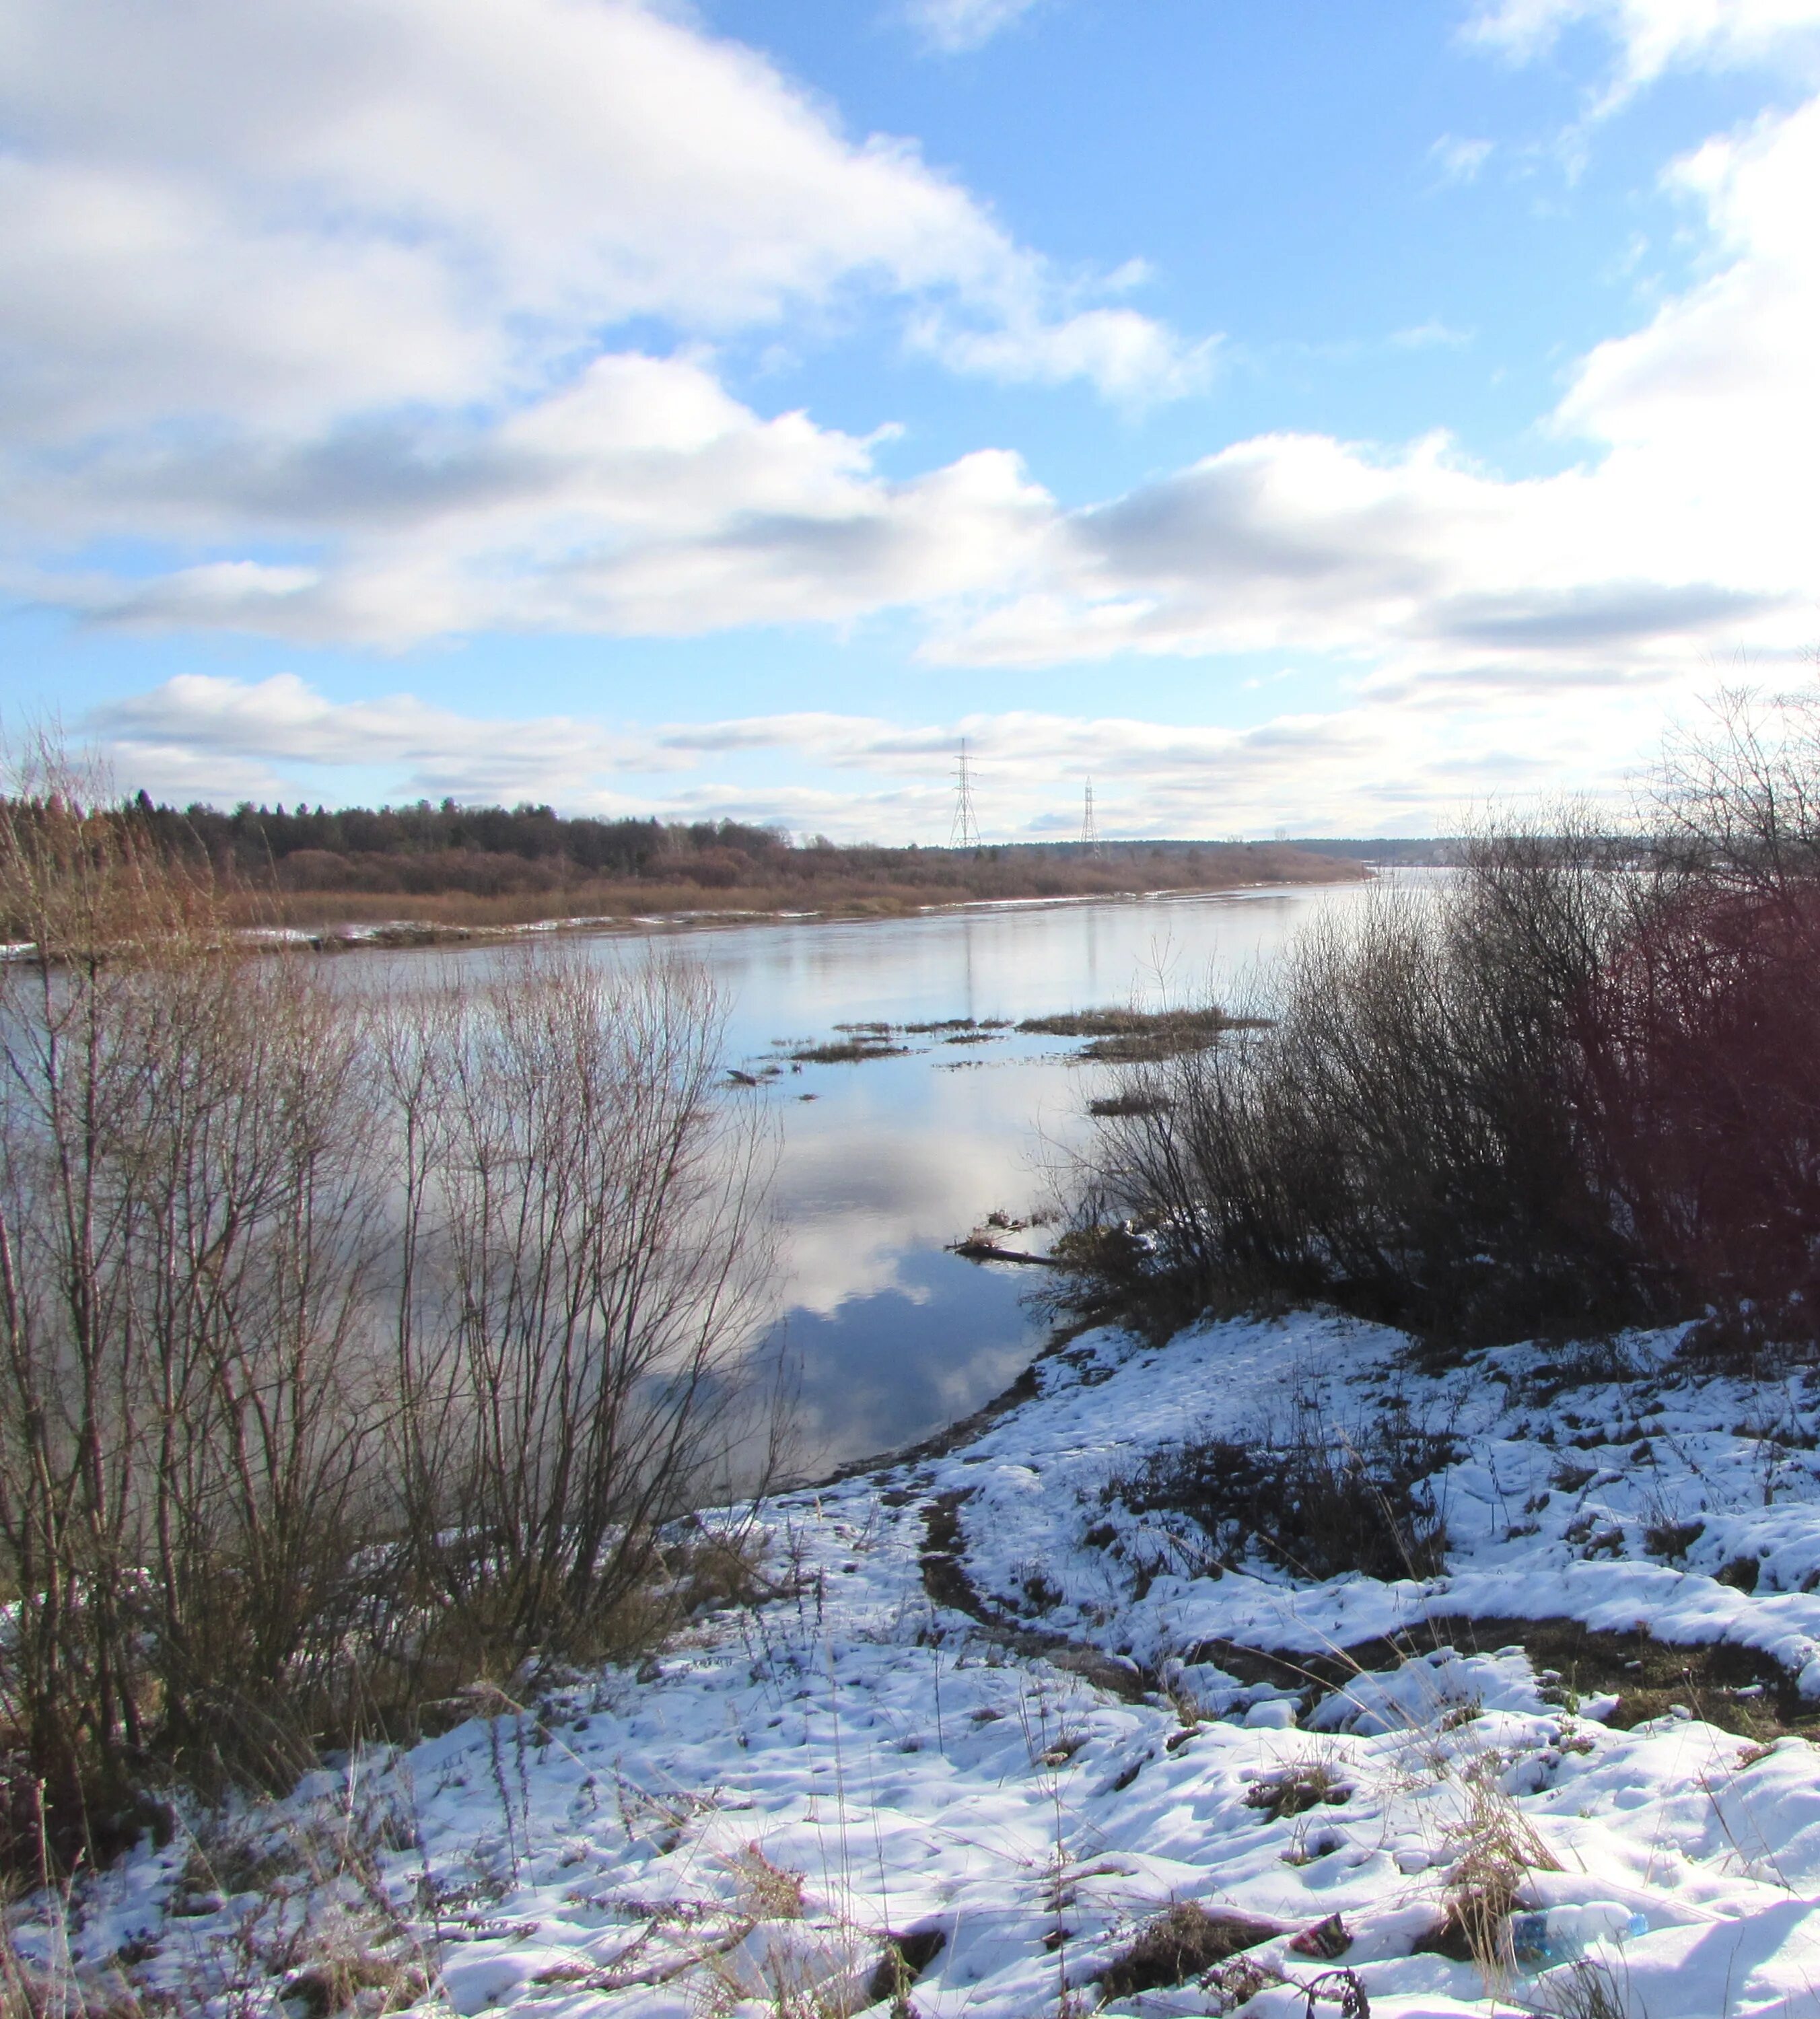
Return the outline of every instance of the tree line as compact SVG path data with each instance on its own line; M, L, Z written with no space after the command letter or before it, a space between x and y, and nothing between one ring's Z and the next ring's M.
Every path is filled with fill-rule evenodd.
M547 805L465 806L451 799L375 808L241 804L228 813L199 803L182 809L155 803L142 790L121 813L138 821L165 854L206 863L216 872L253 882L273 875L291 888L328 885L353 868L390 869L422 890L472 888L477 858L495 858L495 883L503 865L529 865L561 880L689 877L690 871L745 872L791 849L791 837L779 828L729 820L684 823L657 819L564 817Z

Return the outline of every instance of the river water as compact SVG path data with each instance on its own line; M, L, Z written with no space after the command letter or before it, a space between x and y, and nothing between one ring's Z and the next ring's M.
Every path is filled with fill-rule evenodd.
M897 1036L908 1053L851 1064L801 1064L766 1082L781 1134L774 1198L782 1227L781 1342L798 1372L802 1463L807 1470L904 1444L966 1414L1004 1387L1039 1349L1048 1328L1030 1302L1047 1272L1013 1264L975 1264L945 1250L995 1210L1017 1221L1042 1208L1086 1127L1086 1101L1105 1089L1115 1069L1078 1063L1067 1040L1006 1032L989 1044L949 1045L937 1036ZM686 941L687 953L711 970L730 1005L729 1061L751 1070L850 1024L1024 1018L1108 1005L1230 1002L1315 912L1356 907L1372 886L1356 883L1121 901L972 908L892 920L769 924L702 933ZM623 959L654 943L613 940L598 942Z
M995 1212L1020 1222L1050 1205L1089 1126L1086 1103L1112 1084L1117 1068L1079 1062L1077 1043L1005 1029L988 1042L946 1043L940 1034L894 1036L903 1053L843 1064L790 1063L789 1052L839 1038L840 1025L1023 1019L1102 1006L1231 1006L1268 974L1292 934L1320 914L1347 914L1387 883L1422 890L1450 872L1410 869L1367 882L1092 901L974 906L886 920L770 922L669 935L600 934L568 943L615 964L681 955L708 969L727 1009L727 1064L753 1076L776 1127L778 1161L771 1198L780 1231L777 1327L767 1344L785 1353L799 1396L795 1468L807 1473L914 1441L970 1412L1008 1384L1042 1347L1050 1328L1032 1302L1049 1272L1025 1265L971 1263L947 1250ZM346 962L349 981L448 954ZM505 967L515 951L494 945L452 955L459 963Z

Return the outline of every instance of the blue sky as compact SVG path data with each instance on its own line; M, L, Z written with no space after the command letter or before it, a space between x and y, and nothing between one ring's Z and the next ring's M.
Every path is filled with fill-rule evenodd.
M1820 632L1815 311L1820 304L1820 0L1460 0L1390 7L1191 0L330 0L248 10L228 0L20 0L0 46L0 701L13 726L49 714L103 752L119 783L178 799L538 799L578 810L738 814L845 837L943 839L953 747L969 737L991 835L1068 832L1089 775L1108 832L1430 832L1485 804L1575 790L1620 795L1663 730L1722 679L1798 683Z

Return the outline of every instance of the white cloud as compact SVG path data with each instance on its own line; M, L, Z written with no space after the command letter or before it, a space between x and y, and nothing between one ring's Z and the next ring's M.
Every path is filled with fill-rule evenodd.
M22 590L114 624L221 625L295 638L395 644L479 629L690 634L748 623L839 622L896 604L924 604L1003 587L1050 536L1053 506L1006 451L980 451L919 477L887 483L873 470L873 444L788 414L764 420L730 397L702 362L618 355L597 359L575 384L494 426L357 427L312 443L135 448L98 458L74 480L45 479L18 498L37 524L143 533L150 526L194 539L306 542L324 556L310 564L216 561L147 578L20 576Z
M169 429L111 441L83 459L40 462L14 487L16 510L46 538L163 536L205 549L192 565L125 581L14 570L29 592L116 622L237 625L307 640L411 640L488 629L678 635L756 623L845 622L895 607L922 612L931 658L1006 666L1142 654L1317 651L1348 659L1383 689L1557 690L1566 681L1668 680L1735 649L1782 654L1811 641L1820 582L1809 473L1820 464L1820 389L1809 356L1820 313L1820 247L1807 219L1820 172L1820 100L1702 148L1670 177L1706 223L1705 276L1637 332L1595 348L1575 372L1552 426L1582 456L1558 475L1512 481L1475 464L1443 435L1391 451L1289 433L1245 440L1099 506L1065 513L1007 451L984 449L916 477L883 477L874 440L821 426L801 412L766 417L729 396L708 356L604 355L506 411L361 414L310 434ZM1159 353L1141 318L1079 307L1051 325L926 319L917 337L976 370L1089 371L1122 390L1208 361ZM1401 333L1403 343L1450 341L1459 334L1434 324Z
M1643 756L1653 727L1622 687L1596 692L1539 723L1525 697L1476 694L1412 711L1387 693L1325 714L1287 714L1244 730L1138 720L984 710L946 723L908 726L872 716L800 713L644 729L624 737L567 718L491 720L434 707L406 694L362 703L334 702L291 675L255 683L189 675L94 713L87 727L102 742L121 785L183 799L336 797L337 771L390 772L392 796L552 800L569 810L770 820L844 839L945 839L952 807L952 755L963 735L974 757L981 821L990 838L1065 838L1078 825L1082 782L1093 778L1104 832L1185 836L1271 831L1372 832L1449 826L1474 796L1610 784L1614 765ZM727 775L729 757L768 752L839 777L839 784L740 785Z
M1430 320L1394 332L1388 340L1392 347L1405 350L1464 347L1474 341L1473 332L1456 328L1439 320Z
M1582 23L1596 27L1616 45L1619 65L1604 107L1608 110L1673 67L1730 67L1771 60L1812 62L1820 56L1820 0L1489 0L1468 23L1467 34L1521 61L1531 60L1550 49L1565 29Z
M1076 759L1113 782L1129 753L1131 822L1160 832L1372 821L1457 799L1467 780L1608 775L1659 705L1733 651L1793 655L1820 629L1820 547L1811 474L1820 464L1820 384L1810 361L1820 289L1811 193L1820 185L1820 100L1709 143L1670 176L1705 227L1700 277L1637 330L1594 348L1573 372L1550 425L1574 461L1558 473L1510 481L1438 434L1391 449L1289 433L1241 441L1093 508L1064 511L1006 450L986 448L908 478L883 474L876 440L745 405L726 390L711 353L571 352L587 320L640 301L701 319L774 317L878 275L904 299L912 339L966 370L1042 381L1086 377L1120 398L1190 384L1211 357L1052 284L970 198L901 149L854 147L761 60L624 0L447 0L448 45L422 55L433 88L408 101L394 86L401 51L428 45L426 0L332 0L308 14L67 0L106 60L56 68L62 27L30 0L9 23L20 149L0 165L27 198L65 176L67 299L54 288L49 227L0 207L0 343L31 365L13 391L11 508L35 544L9 563L21 589L105 620L397 643L477 630L677 634L759 623L843 623L895 607L919 612L932 659L1017 667L1132 654L1321 654L1356 676L1351 707L1238 733L1017 718L1020 749L994 747L1010 829L1038 819ZM831 832L946 828L935 732L795 723L775 745L751 723L715 726L723 742L625 744L589 723L471 724L401 698L360 720L288 688L250 703L205 683L100 725L125 749L263 767L394 763L414 790L615 803L614 777L676 764L677 806L781 815ZM622 177L552 192L593 160L568 72L594 109L618 103L601 35L683 122L637 179L617 132L602 143ZM183 63L153 63L156 23L222 27L227 84L256 77L245 42L284 85L259 116L224 85L191 108ZM711 748L796 750L852 777L854 790L754 793L697 774ZM499 60L567 70L514 161L502 108L543 102L516 71L510 91L480 89L497 11L528 45ZM161 575L57 570L45 553L106 535L168 542L186 557ZM1499 14L1510 47L1566 16L1539 3ZM425 392L409 401L393 338L424 345ZM459 111L473 100L478 165L451 162ZM765 172L727 195L739 150L763 140ZM285 293L283 252L324 290ZM325 191L347 220L332 245ZM219 273L198 263L219 230Z
M1447 135L1437 140L1429 151L1443 182L1467 183L1476 179L1494 149L1494 143L1484 138L1465 138Z
M1028 13L1036 0L905 0L906 16L932 46L945 53L957 53L979 47Z
M178 675L147 692L94 709L85 723L128 791L143 785L172 797L221 803L247 796L279 797L300 766L317 769L389 768L408 795L493 800L599 796L604 778L635 761L643 770L662 769L666 759L648 740L614 736L597 723L560 717L502 721L465 716L401 694L354 702L333 702L294 674L279 674L252 683L211 675Z
M0 40L0 432L61 449L92 433L172 425L307 433L387 408L508 408L567 375L605 330L642 316L711 334L836 308L854 289L881 290L913 306L950 300L988 329L999 321L1039 333L1071 314L1044 261L1015 242L974 198L902 140L848 139L825 109L754 51L709 36L651 0L328 0L306 7L245 6L233 0L17 0ZM1073 371L1093 379L1104 348L1076 343Z
M934 314L922 318L912 331L912 341L959 371L1006 380L1057 385L1081 379L1122 404L1145 405L1202 390L1209 381L1218 339L1189 346L1153 320L1128 309L1101 308L1080 311L1064 321L1046 323L1020 317L986 329L959 328L952 317Z
M1790 655L1812 642L1820 610L1820 546L1809 473L1820 464L1820 380L1811 368L1812 330L1820 324L1820 238L1811 229L1811 191L1820 186L1820 100L1702 149L1671 171L1670 183L1704 209L1709 249L1706 276L1633 334L1598 346L1581 362L1551 422L1561 440L1585 444L1583 459L1555 476L1511 481L1475 465L1442 436L1389 455L1317 437L1281 435L1246 440L1060 525L1046 551L1060 560L1046 576L936 631L926 650L944 660L1031 665L1115 652L1215 653L1311 648L1355 657L1381 685L1409 690L1427 682L1542 691L1566 681L1673 677L1733 650Z

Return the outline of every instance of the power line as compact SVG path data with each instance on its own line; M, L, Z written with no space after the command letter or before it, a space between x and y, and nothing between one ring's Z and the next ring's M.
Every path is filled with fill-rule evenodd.
M953 848L977 850L981 844L973 795L971 772L966 738L961 741L956 772L955 803L951 827L949 846Z

